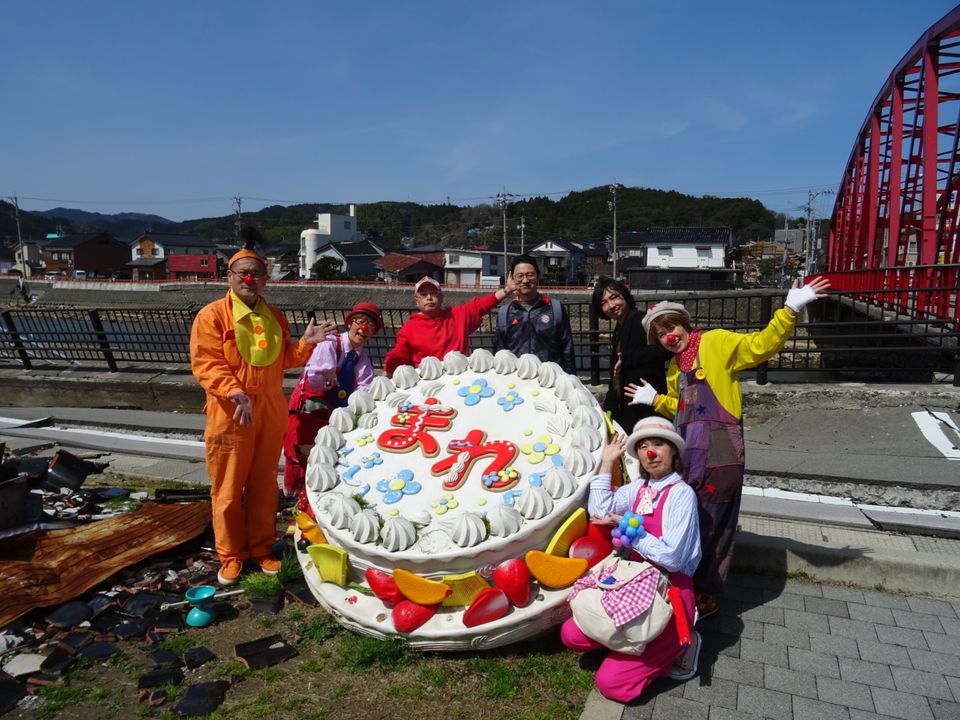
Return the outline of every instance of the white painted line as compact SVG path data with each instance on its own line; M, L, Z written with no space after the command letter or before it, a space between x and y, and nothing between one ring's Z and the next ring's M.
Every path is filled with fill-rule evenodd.
M953 421L948 413L942 412L934 412L921 411L912 413L913 418L924 437L940 452L949 460L960 460L960 435L956 431L957 423Z
M158 445L167 445L183 447L202 448L206 445L201 441L157 437L107 431L55 427L49 429L56 430L69 436L98 438L114 438Z

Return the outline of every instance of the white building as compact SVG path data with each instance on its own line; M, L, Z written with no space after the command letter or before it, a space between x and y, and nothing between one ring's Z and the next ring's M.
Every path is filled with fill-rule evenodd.
M331 254L325 251L325 247L333 243L350 243L364 241L364 235L359 231L356 214L356 205L351 204L348 216L331 213L322 213L318 215L317 229L305 229L300 236L299 265L299 276L304 279L311 279L311 268L320 258Z

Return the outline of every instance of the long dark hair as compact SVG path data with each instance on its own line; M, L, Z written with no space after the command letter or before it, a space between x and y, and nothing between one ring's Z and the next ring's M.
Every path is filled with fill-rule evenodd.
M604 293L608 289L622 296L630 311L636 309L636 302L629 288L623 283L617 279L606 277L601 277L597 282L593 291L591 302L592 309L598 317L607 317L602 311L601 306Z

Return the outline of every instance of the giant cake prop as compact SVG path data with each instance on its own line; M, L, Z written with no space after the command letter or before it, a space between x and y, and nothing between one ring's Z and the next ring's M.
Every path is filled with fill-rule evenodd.
M328 427L321 428L311 452L306 477L309 511L298 516L298 553L307 581L318 599L344 626L379 637L400 635L424 649L455 650L498 646L536 634L568 617L565 598L572 583L611 549L607 540L589 535L585 506L588 485L607 439L605 421L595 399L579 380L551 362L542 363L534 356L476 350L468 358L458 352L397 368L392 379L377 377L368 391L353 392L346 407L333 410Z

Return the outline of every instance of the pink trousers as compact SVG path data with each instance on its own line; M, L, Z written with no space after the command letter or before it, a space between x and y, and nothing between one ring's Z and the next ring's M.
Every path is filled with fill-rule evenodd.
M596 672L595 682L598 691L604 696L617 702L626 703L640 696L644 689L654 680L669 673L674 662L682 650L679 641L675 622L671 621L662 633L648 644L641 655L632 655L611 650ZM572 617L561 626L561 639L568 649L580 652L598 649L604 646L583 634ZM691 586L681 588L681 595L691 629L694 623L695 607L695 596Z

